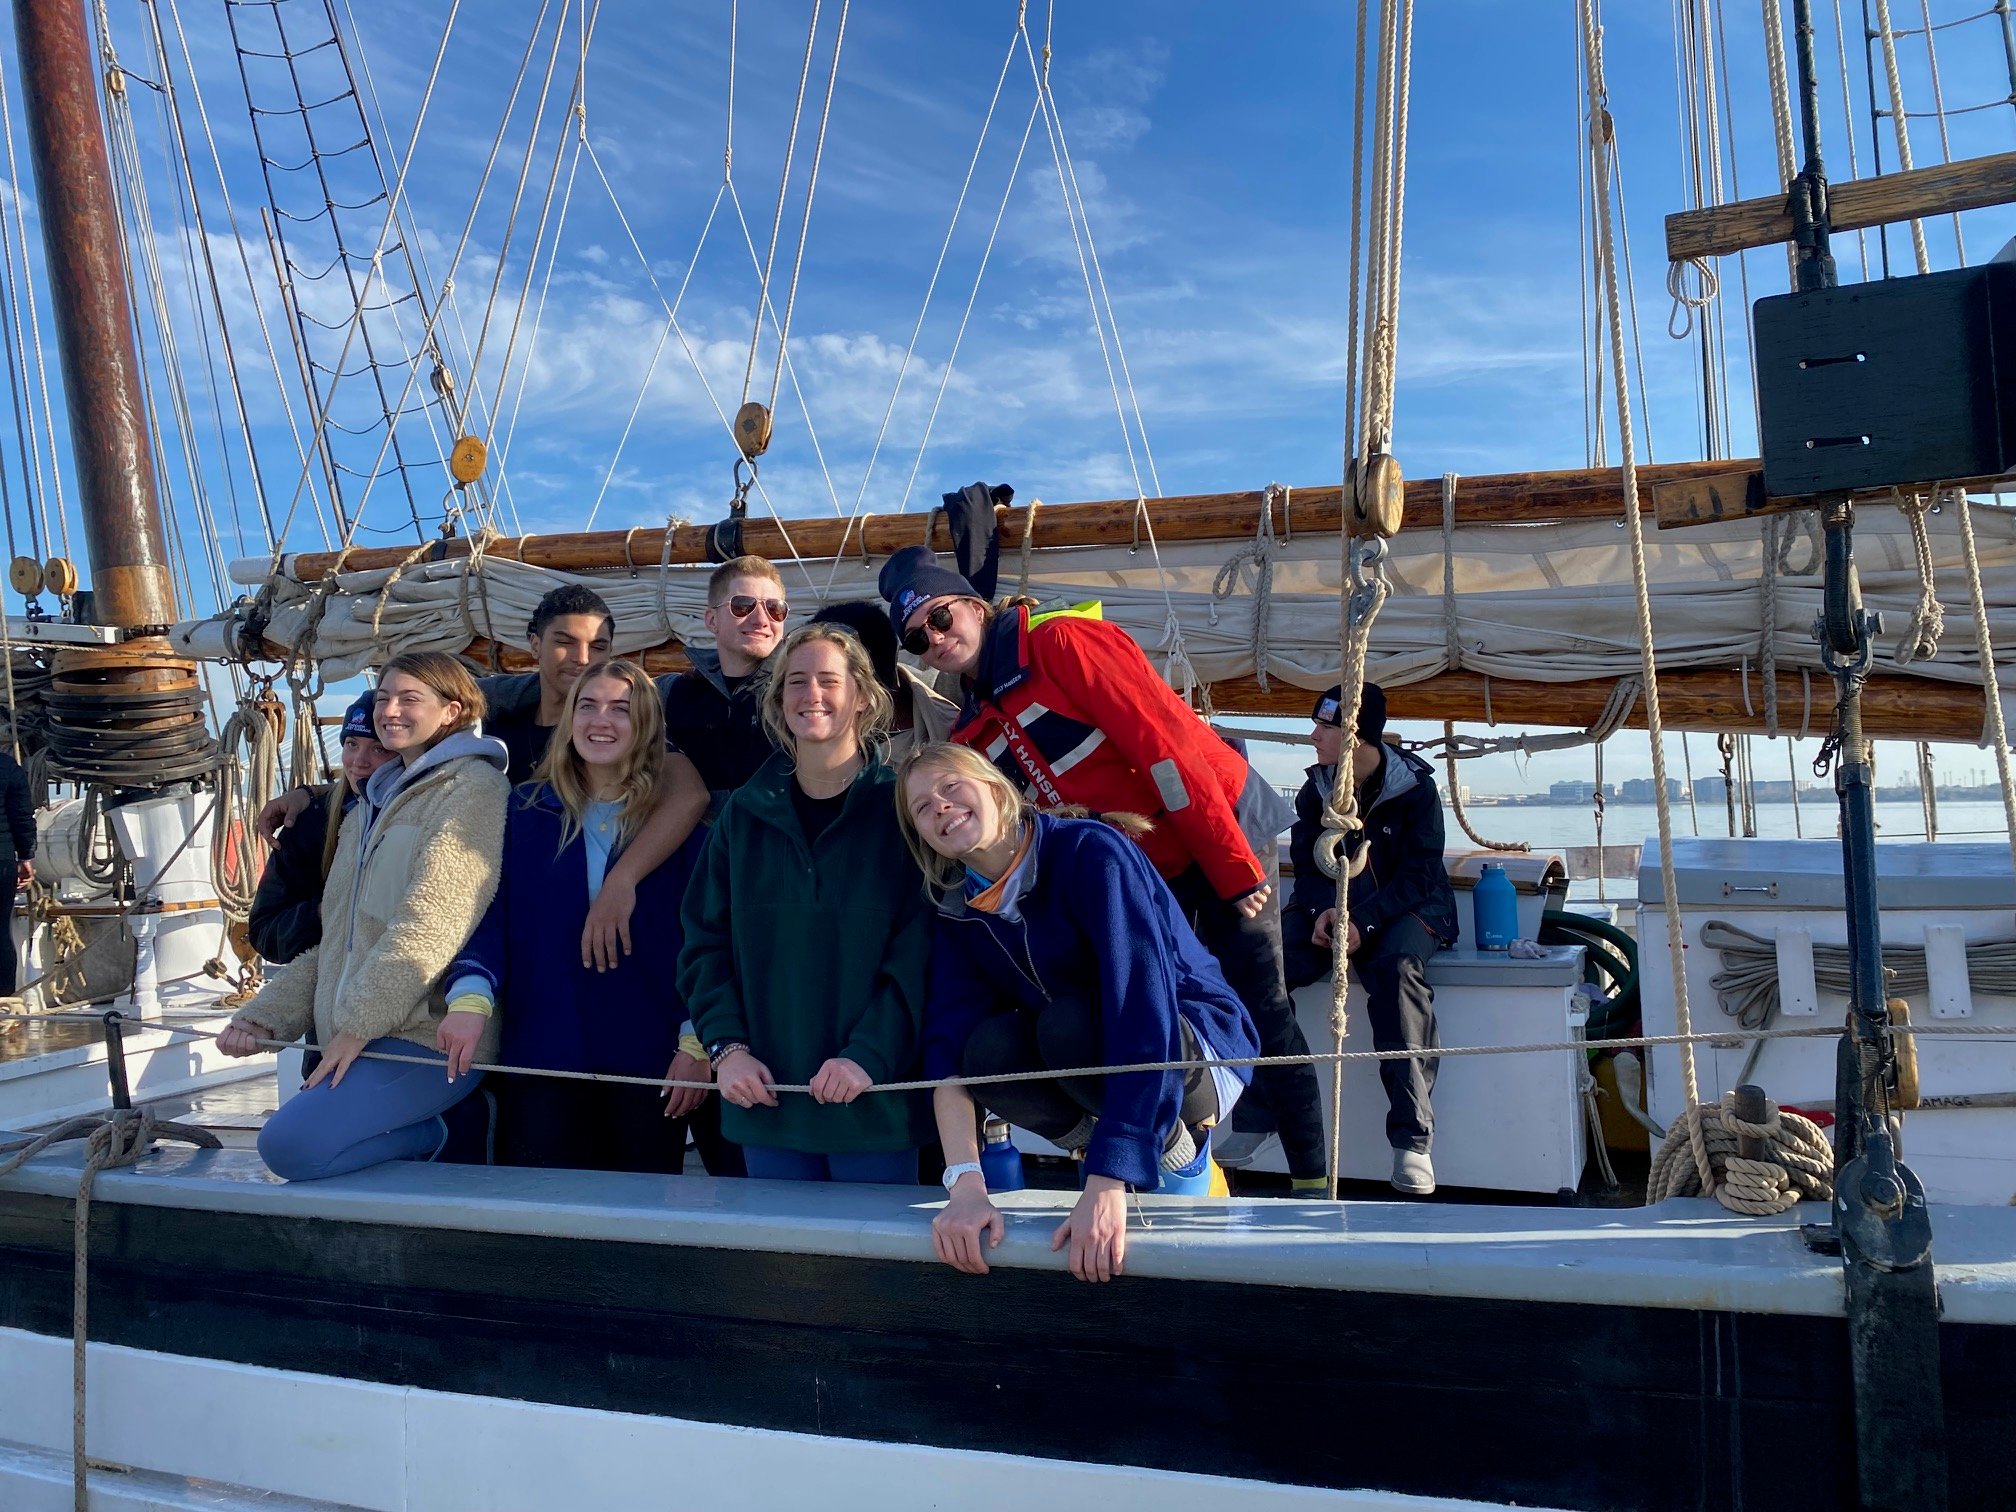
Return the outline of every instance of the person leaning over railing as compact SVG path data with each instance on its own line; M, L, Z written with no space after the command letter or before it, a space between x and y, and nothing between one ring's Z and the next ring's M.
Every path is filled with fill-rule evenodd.
M476 1011L444 1011L436 987L487 907L497 883L508 784L503 743L479 734L484 696L460 661L443 653L419 651L388 661L376 689L375 724L379 741L394 757L371 774L355 812L343 823L322 906L322 940L274 976L218 1038L219 1050L238 1057L259 1052L262 1040L292 1041L313 1023L322 1047L322 1062L305 1087L262 1126L257 1148L271 1171L289 1181L338 1175L394 1159L435 1158L448 1140L444 1113L478 1086L472 1063L494 1059L498 1022ZM359 1058L366 1049L405 1057L404 1062Z
M935 906L931 986L923 1034L925 1077L981 1076L1107 1065L1193 1062L1189 1069L937 1088L934 1103L950 1199L932 1226L939 1258L966 1272L986 1273L985 1247L1000 1243L1004 1222L990 1200L978 1156L976 1100L997 1115L1085 1158L1085 1191L1053 1239L1053 1249L1069 1245L1069 1268L1080 1280L1107 1281L1122 1270L1125 1251L1126 1190L1192 1185L1209 1172L1210 1127L1228 1116L1252 1074L1248 1068L1206 1067L1201 1061L1256 1056L1259 1042L1249 1015L1140 848L1109 822L1032 813L1015 787L979 752L944 744L914 751L898 768L899 815Z
M1120 627L1072 610L1038 615L1022 600L990 606L965 579L920 545L896 553L877 580L902 643L928 668L960 677L966 699L952 739L986 753L1039 809L1077 803L1095 812L1138 812L1151 822L1139 843L1245 1005L1267 1056L1305 1056L1309 1049L1283 982L1280 940L1266 909L1272 886L1241 820L1275 805L1275 796L1239 753L1200 720L1156 672L1136 642ZM1322 1196L1327 1165L1318 1082L1309 1064L1284 1063L1259 1070L1238 1122L1255 1133L1278 1126L1296 1194ZM1265 831L1279 834L1270 819L1255 825Z
M567 734L549 746L534 780L515 788L506 817L500 878L494 899L446 980L449 1008L502 1009L501 1065L642 1077L665 1077L679 1052L684 1006L670 990L681 943L677 914L700 838L648 873L639 885L634 949L610 972L583 964L574 941L608 870L659 805L668 767L661 702L649 676L633 663L609 659L587 669L571 687L558 727ZM684 1079L670 1097L648 1087L522 1075L501 1105L497 1163L522 1166L678 1173L683 1169L688 1116L707 1094L707 1082ZM706 1065L696 1041L688 1057Z
M917 1058L931 926L893 807L894 777L877 753L890 704L854 634L831 624L804 626L773 656L762 698L763 722L781 748L723 807L701 857L681 915L687 939L679 961L678 984L717 1074L725 1135L743 1145L750 1177L914 1184L928 1124L927 1104L919 1093L865 1094L874 1083L904 1078ZM775 1093L775 1084L809 1085L812 1093Z

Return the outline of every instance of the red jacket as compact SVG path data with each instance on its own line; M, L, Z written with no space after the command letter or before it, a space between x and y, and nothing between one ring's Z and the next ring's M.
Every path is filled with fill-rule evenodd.
M983 752L1042 809L1077 803L1097 812L1135 812L1153 824L1140 843L1160 874L1171 879L1197 864L1222 899L1242 897L1267 881L1236 817L1236 806L1250 774L1246 760L1196 716L1156 673L1139 645L1119 626L1071 614L1041 617L1032 628L1026 607L1000 613L989 626L976 675L966 680L966 701L952 739Z

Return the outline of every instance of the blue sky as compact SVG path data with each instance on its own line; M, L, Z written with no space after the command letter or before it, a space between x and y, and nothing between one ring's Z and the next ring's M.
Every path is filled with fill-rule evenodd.
M522 56L532 70L462 253L443 335L460 388L493 391L506 342L514 349L492 445L510 444L502 525L540 532L718 516L734 457L712 407L740 401L759 284L742 228L725 204L700 244L721 187L730 5L602 0L584 73L589 159L562 131L580 49L581 7L566 0L464 0L406 185L429 285L446 277ZM1043 124L1010 173L1035 98L1027 61L1015 57L897 403L890 398L1016 20L1014 4L854 0L792 318L791 359L824 460L786 381L763 486L786 515L853 509L886 411L890 422L864 495L869 509L914 506L977 476L1053 501L1132 494L1148 453L1125 446ZM1052 82L1163 493L1335 479L1342 431L1352 7L1067 0L1056 8ZM1396 450L1411 475L1580 465L1587 454L1579 288L1577 31L1567 0L1439 0L1417 7ZM1623 158L1654 458L1701 455L1698 347L1670 339L1660 217L1685 203L1670 4L1610 0L1607 73ZM759 255L769 236L811 4L743 4L735 52L734 186ZM191 132L200 87L254 271L271 270L256 214L265 197L224 6L183 0L167 39ZM403 153L450 5L338 0L381 144ZM1775 175L1756 7L1731 4L1724 19L1735 187L1758 195ZM242 273L226 294L272 515L306 492ZM266 544L221 392L191 378L223 556L260 552ZM2006 98L2011 88L1993 19L1945 32L1938 61L1949 107ZM772 291L782 306L840 3L826 0ZM170 285L195 254L179 240L157 93L140 89L137 126ZM2016 113L2004 107L1954 118L1953 155L2009 149ZM1848 173L1830 5L1821 5L1829 167ZM381 483L365 511L362 540L415 539L404 491ZM129 69L155 74L145 7L113 0L113 36ZM1748 452L1737 263L1725 262L1738 419L1731 449ZM534 109L546 100L496 302L488 299ZM212 255L236 269L217 178L198 147ZM1969 260L1980 260L2016 231L2016 216L1994 210L1966 218ZM1862 172L1871 166L1863 61L1851 20L1851 82ZM540 204L557 160L554 214L571 179L564 229L531 256ZM950 376L946 364L989 230L1005 201L1000 229ZM379 404L363 373L344 380L334 414L362 423ZM1931 105L1922 40L1904 43L1905 87L1913 110ZM308 217L321 195L306 172L276 175L283 206ZM1784 288L1784 260L1773 250L1746 260L1753 296ZM270 109L286 94L274 61L248 62L254 101ZM337 94L326 50L300 64L311 99ZM281 222L304 264L314 259L326 222ZM233 11L252 50L271 48L270 21L251 6ZM285 383L303 404L278 309L264 293ZM685 281L679 338L663 342L659 298ZM414 501L431 529L446 490L419 468ZM383 210L342 212L352 243L369 250ZM363 180L361 154L329 160L336 198ZM417 324L410 305L371 326L388 349ZM303 303L340 323L341 293L303 282ZM302 498L287 543L319 546L313 503ZM270 155L296 158L287 120L265 116ZM1580 756L1534 765L1533 779L1587 775ZM1933 121L1912 122L1919 163L1941 154ZM754 388L768 394L777 348L759 343ZM1935 263L1955 261L1952 229L1928 227ZM368 434L338 443L361 470L378 445ZM1644 759L1620 740L1612 769L1632 776ZM481 370L467 368L486 309L492 317ZM282 6L304 39L320 6ZM1855 237L1844 237L1843 279L1862 276ZM334 146L342 104L317 115ZM182 489L185 536L204 532Z

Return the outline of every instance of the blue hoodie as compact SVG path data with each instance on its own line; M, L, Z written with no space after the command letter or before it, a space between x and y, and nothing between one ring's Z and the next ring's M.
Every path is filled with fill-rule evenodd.
M958 1076L967 1039L983 1019L1005 1011L1039 1012L1058 997L1097 1001L1107 1064L1181 1060L1185 1049L1178 1022L1187 1021L1207 1054L1221 1058L1258 1055L1258 1037L1245 1008L1180 911L1174 897L1139 846L1103 822L1037 816L1031 849L1015 876L1013 906L992 914L968 909L963 892L941 899L935 924L931 984L922 1032L926 1077ZM1183 1097L1183 1072L1113 1075L1104 1080L1103 1104L1086 1157L1086 1170L1145 1187L1156 1184L1164 1138L1178 1117ZM1233 1069L1238 1083L1250 1082L1250 1068Z

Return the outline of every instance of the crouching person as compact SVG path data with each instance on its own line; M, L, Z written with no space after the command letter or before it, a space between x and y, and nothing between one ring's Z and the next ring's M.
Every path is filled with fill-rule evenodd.
M495 893L508 788L504 745L477 733L484 708L482 693L462 664L444 653L424 652L395 656L381 674L374 707L377 739L393 757L372 773L341 829L322 903L321 940L276 975L219 1036L224 1054L253 1055L264 1040L291 1041L315 1025L323 1058L302 1092L280 1108L261 1130L258 1147L269 1169L286 1180L309 1180L351 1172L392 1159L434 1159L448 1139L444 1112L474 1090L481 1076L469 1067L495 1057L496 1023L478 1011L446 1011L436 988ZM399 1061L359 1058L366 1049L401 1056Z
M1364 828L1350 841L1348 856L1369 852L1349 887L1349 926L1343 947L1363 987L1377 1050L1428 1049L1437 1045L1433 990L1426 980L1426 960L1458 937L1457 909L1445 866L1443 817L1433 771L1422 758L1383 742L1387 703L1382 687L1366 683L1347 763ZM1287 983L1291 990L1329 977L1335 952L1336 884L1320 870L1314 857L1325 810L1343 765L1346 737L1341 725L1341 686L1321 695L1312 713L1317 757L1297 798L1297 818L1290 838L1295 884L1282 918ZM1407 1194L1433 1193L1431 1095L1439 1063L1431 1057L1380 1062L1380 1074L1389 1104L1387 1135L1394 1152L1392 1186Z
M1140 846L1105 822L1032 813L1014 786L983 755L967 747L947 745L918 749L899 768L904 827L938 904L924 1042L926 1077L976 1076L1152 1062L1192 1063L1185 1069L941 1087L933 1099L951 1199L932 1227L939 1258L967 1272L986 1273L985 1252L1004 1232L978 1163L977 1100L1003 1118L1085 1157L1086 1189L1053 1238L1053 1249L1069 1248L1069 1269L1082 1281L1108 1281L1124 1267L1127 1186L1149 1190L1208 1172L1210 1128L1228 1115L1252 1073L1202 1062L1259 1055L1258 1037L1247 1011Z
M907 857L893 802L894 777L877 755L890 704L858 639L842 627L822 623L795 631L773 658L761 700L762 721L781 749L727 800L704 847L681 914L686 937L677 978L723 1097L722 1132L743 1147L750 1178L915 1184L929 1117L922 1094L869 1092L876 1083L906 1078L917 1056L930 942L928 910ZM777 1083L810 1087L810 1094L774 1092Z
M678 913L697 839L645 874L638 886L633 949L606 972L588 965L579 947L583 925L608 873L664 802L671 779L660 698L648 674L631 662L609 659L584 670L567 693L557 727L566 734L548 745L534 780L515 789L505 822L501 876L493 901L447 981L448 1006L488 1014L501 1005L503 1063L515 1067L664 1079L678 1084L663 1094L651 1087L536 1076L512 1077L499 1125L498 1163L518 1166L669 1173L682 1172L690 1115L707 1095L709 1074L697 1041L680 1044L684 1005L671 989L681 941ZM707 799L696 790L686 821L696 821Z

